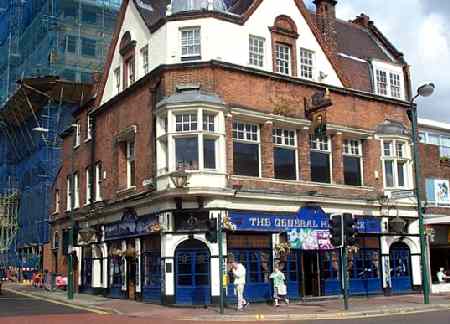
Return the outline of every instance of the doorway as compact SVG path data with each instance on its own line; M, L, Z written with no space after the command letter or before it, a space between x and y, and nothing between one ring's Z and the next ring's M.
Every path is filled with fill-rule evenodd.
M320 284L319 261L319 255L318 251L308 251L304 250L302 253L302 258L303 286L303 297L315 297L320 296Z
M412 290L411 265L411 258L409 246L401 242L396 242L398 243L393 243L390 249L390 263L391 275L392 291L398 293L404 292L408 292Z
M175 272L176 300L176 304L195 305L207 305L211 303L210 254L208 247L203 242L193 239L191 239L180 244L177 248L175 253L176 267Z

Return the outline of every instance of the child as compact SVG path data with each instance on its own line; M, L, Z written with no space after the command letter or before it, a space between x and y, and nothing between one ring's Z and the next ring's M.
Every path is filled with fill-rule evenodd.
M285 282L285 275L280 271L279 266L277 263L274 268L274 272L270 275L270 279L273 279L274 285L274 305L275 307L279 307L279 300L280 298L284 299L285 302L288 306L289 302L289 301L287 297L287 288Z

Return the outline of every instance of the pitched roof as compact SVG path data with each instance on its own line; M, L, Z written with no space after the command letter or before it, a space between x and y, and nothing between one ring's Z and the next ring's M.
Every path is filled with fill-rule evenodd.
M133 0L137 9L141 16L144 21L149 28L158 22L161 18L166 16L167 5L171 3L171 0Z

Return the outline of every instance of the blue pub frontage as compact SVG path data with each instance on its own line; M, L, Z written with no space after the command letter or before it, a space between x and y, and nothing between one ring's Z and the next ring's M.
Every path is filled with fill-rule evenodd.
M272 283L269 277L276 263L286 275L289 296L292 300L328 296L337 296L341 294L341 252L331 244L329 236L329 215L320 206L304 206L295 213L276 213L263 211L186 209L138 216L134 208L125 208L120 221L101 225L102 235L97 242L81 246L81 290L90 293L99 293L114 298L123 298L153 303L187 305L206 305L218 303L219 281L218 243L207 241L208 220L217 218L218 213L222 213L224 237L223 246L225 265L234 260L241 262L247 270L245 297L252 302L266 302L272 299L273 292ZM393 236L383 228L382 218L377 216L355 215L358 232L356 246L349 252L348 265L350 295L372 295L386 292L400 293L411 292L413 288L411 253L407 245L401 240L392 244L388 254L382 252L383 241ZM226 300L229 304L236 303L236 297L230 274L224 289ZM287 251L281 248L289 246Z

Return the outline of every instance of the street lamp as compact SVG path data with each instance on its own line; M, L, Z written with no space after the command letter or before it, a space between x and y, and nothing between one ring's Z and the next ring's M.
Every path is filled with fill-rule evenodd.
M412 135L411 133L414 154L415 190L415 194L417 202L417 207L419 219L420 251L421 249L421 271L424 300L424 304L429 304L430 302L429 297L430 293L429 280L427 254L425 233L424 222L424 218L421 201L420 184L420 164L418 146L418 125L417 106L414 101L419 97L428 97L432 95L435 89L435 85L432 83L427 83L418 88L417 93L410 101L410 107L408 111L408 115L412 124Z

